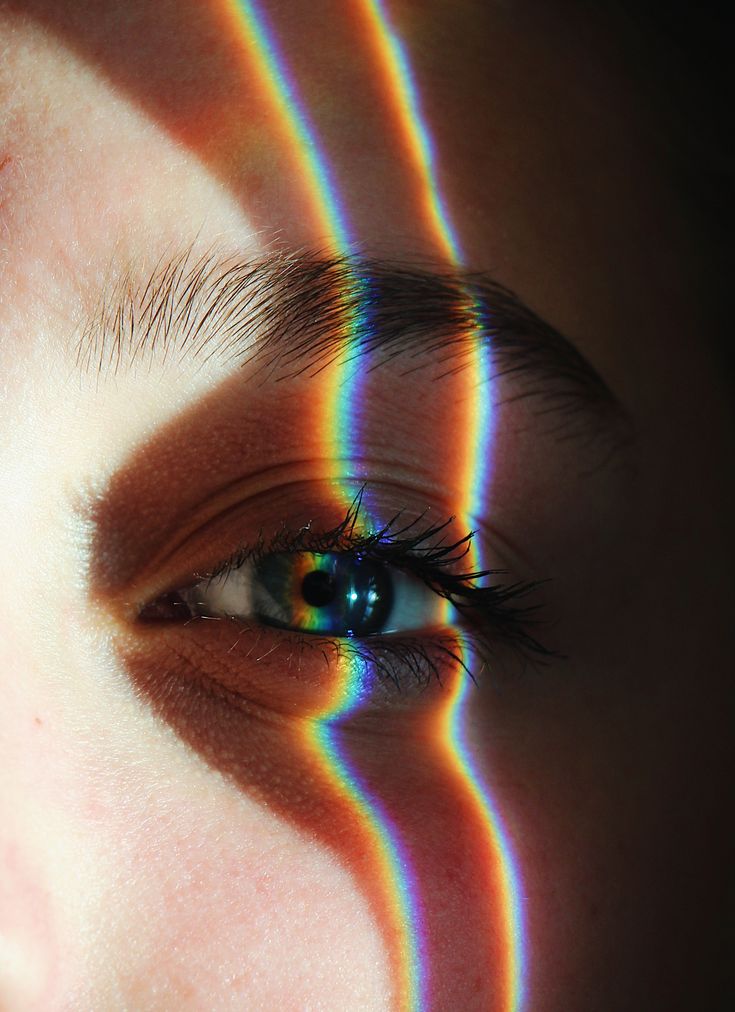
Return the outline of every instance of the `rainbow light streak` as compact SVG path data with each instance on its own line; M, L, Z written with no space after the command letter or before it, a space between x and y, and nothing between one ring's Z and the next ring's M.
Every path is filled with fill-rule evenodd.
M401 973L397 986L399 1008L424 1008L421 932L411 867L388 816L362 784L340 746L340 724L361 705L369 691L370 675L364 662L345 657L331 704L307 724L306 734L327 779L352 806L372 838L395 930L400 938ZM349 255L353 249L345 219L327 163L320 150L312 126L263 15L250 0L224 0L235 30L246 42L258 78L275 111L295 164L299 166L318 228L333 256ZM506 967L501 987L504 1010L518 1010L522 999L523 944L519 881L498 812L474 764L463 730L469 679L459 677L441 719L449 757L485 825L502 895L502 920L507 937ZM437 183L433 149L421 109L406 53L391 25L382 0L363 0L367 25L386 78L405 143L413 161L422 201L434 239L442 255L457 268L463 262ZM359 478L360 450L358 412L361 401L360 375L354 361L359 343L368 330L369 297L360 278L354 275L345 284L345 343L325 377L327 391L323 430L325 459L348 469L347 480ZM468 308L478 323L469 330L477 336L470 349L467 424L469 450L464 471L465 501L461 512L470 526L483 512L483 496L487 487L492 429L492 409L490 357L481 307L468 292ZM354 486L335 484L337 497L349 507L354 496ZM477 551L472 564L482 569Z
M340 725L370 697L374 677L368 663L353 655L345 657L339 667L339 676L331 702L317 717L307 722L307 731L324 766L324 771L336 792L346 798L373 840L374 855L381 881L389 886L385 891L392 925L397 935L396 951L390 954L398 960L398 978L393 983L394 993L392 1007L409 1012L427 1007L423 991L424 967L421 933L415 930L419 923L418 892L413 877L410 859L388 814L364 784L347 757L341 742Z
M468 677L458 677L452 689L448 705L441 715L443 732L450 747L452 761L467 785L468 793L485 826L490 850L495 860L494 872L500 897L499 918L505 933L504 970L500 984L499 1008L514 1012L523 1005L525 962L521 882L499 810L478 769L466 737L467 715L472 683ZM469 369L467 417L467 452L463 485L467 493L461 512L470 528L484 513L484 497L489 486L490 452L493 436L492 357L489 340L483 338L488 329L481 303L474 299L476 324L473 330L477 337L472 346L472 361ZM468 557L468 570L485 569L477 539L473 539ZM468 640L459 629L458 636L464 661L471 670L472 650Z
M372 839L398 945L401 970L396 985L398 1008L410 1010L421 1008L425 1001L422 992L422 943L410 863L390 819L360 781L340 747L339 725L363 702L370 683L366 666L353 657L345 657L341 664L334 697L329 707L306 722L306 735L327 780L348 800ZM347 224L329 168L316 140L316 134L262 12L249 0L225 0L225 9L231 17L236 34L245 41L259 81L272 106L305 183L316 222L331 254L338 257L350 256L353 249ZM355 406L360 404L360 377L354 361L357 347L368 326L365 283L353 274L345 290L345 342L324 379L327 389L324 434L325 458L338 469L348 460L352 478L352 462L359 457L354 420ZM349 506L354 494L343 487L337 495Z
M506 937L505 966L501 984L503 1009L512 1012L521 1008L523 1001L525 958L520 880L500 814L473 760L464 729L470 682L468 678L458 677L441 722L451 761L463 781L486 829L490 853L496 866L501 903L500 914ZM438 186L433 145L423 116L416 86L405 49L392 26L382 0L363 0L363 6L376 52L388 83L396 118L413 162L429 224L437 247L455 268L463 267L463 256ZM459 514L471 529L485 513L485 498L489 486L493 424L492 360L485 308L472 292L468 291L468 309L473 322L468 331L475 337L471 345L467 373L467 423L461 430L466 433L467 453L462 480L465 496ZM483 570L479 547L474 539L469 562L472 569ZM458 629L461 648L468 667L471 656L469 644Z
M406 51L399 37L393 28L382 0L362 0L368 30L388 85L400 131L414 164L423 205L433 237L442 256L457 266L461 261L460 248L439 187L435 167L434 147L422 112L418 93Z
M328 163L322 153L316 139L316 134L275 41L275 37L262 10L250 0L224 0L224 9L232 20L236 36L245 42L260 84L273 107L287 141L290 153L306 186L316 224L331 252L339 254L351 248L346 220L339 201Z

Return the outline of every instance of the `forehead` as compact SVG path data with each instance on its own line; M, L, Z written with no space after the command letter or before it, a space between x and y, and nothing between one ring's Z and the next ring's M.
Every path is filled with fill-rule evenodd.
M293 249L324 243L301 157L258 63L258 47L228 3L101 5L94 19L43 0L29 0L6 12L0 25L8 53L0 88L7 109L0 144L5 199L1 209L8 273L18 297L36 305L43 290L45 316L59 312L63 334L74 314L80 280L94 286L108 263L121 256L146 270L173 243L236 233L238 245L258 250L274 242ZM436 172L469 265L491 271L578 343L615 388L636 395L634 377L646 373L674 330L687 331L698 296L692 278L692 241L662 170L652 119L627 64L619 27L604 13L591 18L567 4L560 6L394 3L389 9L409 55L415 91L431 135ZM312 4L300 2L268 9L268 24L283 71L312 127L353 234L364 247L389 255L435 257L437 250L411 140L400 114L400 88L389 74L378 36L356 7L325 1L315 18ZM27 342L29 327L5 328Z

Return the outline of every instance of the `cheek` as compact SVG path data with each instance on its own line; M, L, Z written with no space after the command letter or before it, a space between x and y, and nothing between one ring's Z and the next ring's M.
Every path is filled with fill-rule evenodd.
M5 621L0 620L0 691L3 697L0 712L0 896L0 1008L9 1010L52 1007L56 994L65 988L68 964L63 950L64 916L53 889L54 874L47 858L55 832L53 817L45 818L43 808L48 792L47 788L49 764L44 757L48 735L44 722L46 714L34 692L33 668ZM8 611L0 594L0 613L7 620Z
M0 650L4 702L0 715L0 768L9 771L0 798L0 1005L4 1009L88 1007L278 1008L291 1001L298 1007L317 1007L327 993L338 1007L388 1007L390 989L384 945L367 903L342 865L325 849L244 796L228 779L209 769L103 665L52 662L11 652L6 637Z
M193 829L190 818L198 803L191 787L179 801L170 839L160 844L145 837L142 846L154 850L140 865L146 875L152 862L162 866L155 876L158 915L175 925L190 970L202 960L214 966L213 938L220 965L237 965L290 998L301 994L309 971L315 994L349 986L349 995L365 992L364 980L383 990L387 973L390 997L407 999L417 986L442 1007L469 1007L480 998L488 1008L509 1008L515 973L507 866L494 827L445 729L447 706L465 673L446 669L441 684L412 696L407 689L341 721L321 721L292 709L287 716L245 698L231 699L213 679L208 685L189 668L171 669L145 652L124 655L129 677L166 724L224 779L212 784L236 784L218 799L208 797L201 828ZM157 885L169 868L201 892L201 897ZM239 659L243 672L258 666L252 656ZM178 974L175 963L163 971L169 979ZM158 805L169 814L175 810L168 801ZM275 651L260 665L267 671ZM376 930L385 947L373 944ZM330 668L339 681L338 664Z
M0 1005L3 1009L46 1008L57 990L61 965L60 939L50 892L45 883L45 877L25 855L24 841L9 832L0 835Z
M327 851L299 837L295 831L248 802L216 777L192 777L191 792L180 785L139 812L140 824L128 834L115 931L117 952L125 954L121 986L129 1003L136 1007L150 1007L165 993L167 1006L232 1008L253 1007L317 1007L327 994L337 1007L386 1007L390 990L381 967L386 966L385 953L366 904L343 869Z

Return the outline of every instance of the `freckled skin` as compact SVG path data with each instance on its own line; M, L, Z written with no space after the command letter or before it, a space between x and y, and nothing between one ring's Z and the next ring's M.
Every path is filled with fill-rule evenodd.
M164 431L196 432L249 393L214 362L197 372L165 365L98 386L73 377L75 339L111 263L144 277L168 251L195 241L257 256L275 240L289 250L324 244L285 140L215 4L101 4L92 18L82 6L18 0L0 14L0 331L0 689L0 1006L5 1009L389 1008L396 962L371 861L350 842L359 830L305 773L306 756L294 730L238 711L220 695L195 700L191 680L173 690L186 658L134 651L103 596L87 601L89 531L74 515L75 492L100 488ZM694 202L680 191L660 136L658 108L628 72L626 30L609 14L590 19L570 5L390 4L408 44L435 141L439 173L469 264L492 272L579 345L631 415L637 440L629 457L601 470L578 442L560 442L520 405L500 412L489 509L501 539L518 547L534 578L552 577L553 635L567 659L537 673L498 661L496 678L482 680L468 717L468 736L508 826L525 894L529 1009L553 1012L725 1007L720 909L728 842L718 825L725 791L726 694L732 654L732 486L722 462L733 457L723 373L706 338L720 325L710 304L711 244ZM436 256L386 89L351 8L301 3L268 6L328 150L357 234L368 249L404 259ZM372 732L354 733L351 748L411 841L430 914L434 1004L439 1009L496 1007L499 929L482 884L475 817L455 787L436 740L418 733L425 700L416 702L411 734L385 732L386 746L375 752ZM408 475L417 499L437 494L451 508L461 379L447 380L446 396L377 371L370 381L370 438L392 484ZM251 395L252 425L311 459L317 454L285 387ZM157 518L156 483L170 480L163 458L150 467L148 512L132 513L127 527L142 540ZM217 443L236 445L236 435L219 434L200 451L215 463Z

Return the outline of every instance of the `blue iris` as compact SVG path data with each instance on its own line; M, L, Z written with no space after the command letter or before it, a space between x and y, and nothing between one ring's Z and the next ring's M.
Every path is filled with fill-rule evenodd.
M253 589L255 616L264 623L307 632L342 637L363 637L383 632L390 617L394 601L393 579L390 570L381 563L351 553L275 553L262 558L255 567Z

